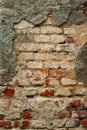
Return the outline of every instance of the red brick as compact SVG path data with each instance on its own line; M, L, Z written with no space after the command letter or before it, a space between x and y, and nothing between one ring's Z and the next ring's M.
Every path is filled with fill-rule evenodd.
M87 16L87 9L84 9L83 12L84 15Z
M73 100L69 105L70 109L72 107L81 107L81 103L80 100Z
M65 71L60 69L54 69L50 70L50 75L53 76L64 77L65 75Z
M66 42L69 43L73 43L74 41L74 39L72 37L68 36L66 38Z
M15 81L14 85L19 86L20 85L19 80L15 80Z
M72 114L72 112L67 110L65 110L63 111L58 114L58 118L61 119L67 118L71 118Z
M14 128L18 128L20 125L20 121L15 121L14 124Z
M23 119L31 119L32 118L32 114L29 112L24 112L23 115Z
M86 128L87 128L87 120L83 120L82 122L82 126Z
M81 110L83 111L80 110L76 112L78 116L78 118L87 118L87 110Z
M0 127L3 127L4 126L4 122L2 121L0 121Z
M4 115L0 114L0 120L3 120L4 119Z
M55 91L51 89L47 89L39 94L41 95L39 96L54 96Z
M9 96L10 97L14 96L15 91L14 90L14 89L7 88L4 93L5 96Z
M11 129L12 127L12 125L10 121L3 121L3 127L6 129Z
M22 121L22 123L20 127L21 129L25 129L29 127L29 122L27 121Z

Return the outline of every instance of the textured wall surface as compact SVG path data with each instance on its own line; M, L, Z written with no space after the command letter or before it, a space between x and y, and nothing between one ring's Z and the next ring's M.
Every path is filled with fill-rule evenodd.
M87 26L87 0L30 0L8 0L0 0L0 130L6 130L4 129L15 130L19 130L23 129L28 130L86 130L87 128L87 80L86 82L87 74L87 65Z

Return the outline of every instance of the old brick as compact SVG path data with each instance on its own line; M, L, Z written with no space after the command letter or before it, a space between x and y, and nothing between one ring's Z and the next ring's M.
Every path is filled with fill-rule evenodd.
M7 88L4 93L5 96L9 96L10 97L14 96L15 91L14 90L14 89Z
M0 120L3 120L4 119L4 115L0 114Z
M81 107L81 101L79 100L73 100L70 104L69 102L69 106L70 108L75 107Z
M75 28L68 27L70 28L64 28L64 34L75 34L76 32Z
M71 118L72 114L72 112L67 110L65 110L63 111L58 114L58 118L61 119L67 118Z
M27 67L29 68L36 69L42 69L42 62L31 61L27 63Z
M3 121L3 127L6 129L11 129L12 127L12 123L9 121Z
M65 70L59 69L51 69L50 72L50 76L54 76L63 77L65 76Z
M23 116L23 119L31 119L32 118L32 114L30 112L26 111L27 112L24 112L22 116Z
M62 30L60 28L53 26L41 26L43 27L39 27L33 28L33 33L36 34L58 34L62 33Z
M3 127L4 125L4 121L0 121L0 127Z
M22 52L18 55L17 59L19 62L23 61L21 62L25 61L34 60L34 56L33 53L28 53Z
M87 16L87 9L84 9L83 12L84 15Z
M39 44L40 49L42 52L46 52L55 51L55 44L47 43L49 44L45 43L47 44L41 44L43 43Z
M49 62L44 62L43 64L43 68L56 68L60 67L60 63L57 61L47 61Z
M60 86L59 79L61 78L48 77L50 78L47 78L45 82L46 86L48 86L59 87Z
M76 81L72 79L68 78L62 78L61 80L61 84L67 86L72 85L76 85Z
M14 123L14 128L18 128L20 125L20 121L16 120Z
M76 111L76 112L78 116L78 118L87 118L87 110L80 110Z
M54 96L55 90L53 89L47 89L43 91L40 93L40 96Z
M87 120L83 120L82 122L82 126L86 128L87 128Z
M3 108L7 108L8 107L10 103L9 99L1 98L0 101L0 106L5 107Z
M22 52L26 51L24 52L37 52L39 50L40 46L36 43L35 44L33 43L26 43L26 46L25 43L19 44L21 43L16 43L18 44L14 44L14 49L18 51Z
M68 119L65 126L67 128L74 128L79 126L80 124L80 123L79 119Z
M27 121L22 121L22 123L20 127L21 129L25 129L29 127L29 122Z
M66 42L69 43L74 43L74 40L71 36L67 36L66 38Z
M46 121L42 119L40 120L32 120L31 122L31 126L34 128L41 129L46 128Z

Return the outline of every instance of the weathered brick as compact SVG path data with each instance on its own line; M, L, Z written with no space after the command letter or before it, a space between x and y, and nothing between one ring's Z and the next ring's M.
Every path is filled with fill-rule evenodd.
M46 89L40 93L40 96L54 96L55 90L53 89Z
M32 114L30 112L26 111L27 112L24 112L22 116L23 116L23 119L31 119L32 118Z
M35 43L18 43L16 44L15 42L14 47L14 48L16 51L25 52L37 52L38 51L40 47L39 48L39 44Z
M5 108L9 107L10 102L9 99L1 98L0 101L0 106L4 107Z
M66 70L58 69L51 69L50 72L50 76L53 76L64 77L66 72L64 71Z
M63 35L58 35L56 34L52 35L54 34L50 35L34 35L35 42L46 42L50 43L50 42L54 43L58 43L63 42L65 41L65 37L64 39Z
M86 128L87 128L87 120L83 120L82 122L82 126Z
M74 43L74 39L70 36L67 36L66 39L66 43Z
M22 123L20 127L21 129L25 129L29 127L29 122L27 121L22 121Z
M42 52L46 52L55 51L55 44L48 43L44 44L46 43L42 44L43 43L39 44L40 49Z
M34 128L41 129L46 128L46 121L42 119L40 120L32 120L31 122L31 126Z
M70 103L69 104L69 108L77 107L81 107L81 101L79 100L74 100Z
M79 126L80 124L80 123L79 119L68 119L65 126L67 128L74 128Z
M75 34L76 32L75 28L68 27L70 28L64 28L64 34Z
M60 67L60 63L57 61L47 61L49 62L44 62L43 64L43 68L59 68Z
M42 62L31 61L27 63L27 67L29 68L36 69L42 69Z
M8 88L4 91L4 95L10 97L14 96L15 90L13 89Z
M74 52L75 50L75 44L73 43L70 44L66 43L64 44L58 44L56 48L56 51L61 52L65 51L70 52Z
M28 22L24 20L23 20L19 23L14 25L14 28L17 29L23 29L31 27L31 28L35 26L33 24Z
M67 118L71 118L72 114L73 113L69 110L65 110L63 111L58 114L58 118L61 119Z
M63 120L59 119L54 119L53 122L53 126L58 128L62 128L65 124L66 123L66 119L61 119Z
M61 84L67 86L72 85L76 85L76 81L72 79L68 78L62 78L61 80Z
M14 128L18 128L20 126L20 122L21 121L17 120L14 122Z
M43 27L39 27L33 28L33 33L36 34L58 34L62 33L62 29L59 28L54 26L41 26Z
M3 127L6 129L11 129L12 127L12 123L9 121L3 121Z
M34 56L33 53L27 53L23 52L21 53L17 56L17 60L20 62L23 61L21 62L25 61L34 60Z
M46 87L47 86L59 87L60 86L59 79L59 78L54 77L56 78L52 77L48 77L45 82L46 83Z

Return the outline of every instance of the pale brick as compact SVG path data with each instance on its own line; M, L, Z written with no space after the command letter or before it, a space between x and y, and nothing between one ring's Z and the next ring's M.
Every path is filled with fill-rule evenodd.
M59 68L60 67L60 63L56 61L48 61L43 63L43 68Z
M36 69L42 69L42 62L31 61L27 63L27 67L29 68Z
M38 61L43 60L62 60L63 57L60 53L60 55L56 53L36 53L34 54L35 60L40 60Z
M72 27L68 28L64 28L64 34L75 34L76 32L75 28L70 28Z
M28 22L24 20L21 20L21 22L17 24L14 25L14 28L17 29L23 29L31 27L31 28L35 26L33 24Z
M29 70L19 70L15 77L13 78L13 82L15 86L19 85L23 86L27 86L30 85L29 78L31 74L31 71Z
M70 44L66 43L67 44L58 44L56 48L56 51L60 52L61 51L74 52L75 50L75 44L74 43Z
M65 41L65 39L63 35L59 35L55 34L54 35L50 35L50 42L55 43L61 43Z
M42 52L46 52L47 50L47 52L51 51L55 51L55 45L53 44L49 44L45 43L47 44L39 44L40 48L40 49Z
M10 100L9 99L1 98L0 101L0 107L6 108L9 107L10 103Z
M33 28L33 33L36 34L58 34L62 33L62 29L58 28L59 27L49 26L41 26L43 27L39 27Z
M74 65L74 63L70 61L71 62L66 61L62 61L61 63L60 61L60 67L63 69L72 69Z
M65 40L64 36L62 35L53 34L49 35L34 35L34 38L35 42L43 42L43 43L47 42L58 43L66 41Z
M76 85L77 82L75 82L77 81L69 78L62 78L61 80L61 84L66 86L71 85Z
M53 122L54 127L60 128L64 126L66 123L67 119L61 119L63 120L58 119L54 119Z
M79 119L71 119L67 120L65 127L69 128L73 128L78 127L80 123Z
M32 120L31 122L31 126L34 128L43 128L41 129L46 128L46 121L41 119L42 120Z
M41 42L45 43L46 42L50 42L50 36L48 35L34 35L34 38L35 42Z
M34 56L33 53L29 53L21 52L17 57L18 62L19 61L23 61L21 62L25 61L34 60Z
M16 51L25 52L23 51L28 52L32 52L30 51L34 52L38 51L40 47L39 46L37 43L18 43L14 45L14 48Z

